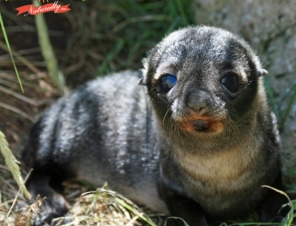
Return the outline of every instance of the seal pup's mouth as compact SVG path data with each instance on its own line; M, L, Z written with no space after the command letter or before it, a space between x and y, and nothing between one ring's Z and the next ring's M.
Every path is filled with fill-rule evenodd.
M196 131L206 131L209 127L210 124L209 121L204 120L200 119L198 119L192 122L193 126Z
M213 118L209 117L199 116L195 116L197 117L192 117L184 119L179 122L180 124L180 128L185 131L190 132L210 133L218 133L222 131L224 127L224 124L222 119Z

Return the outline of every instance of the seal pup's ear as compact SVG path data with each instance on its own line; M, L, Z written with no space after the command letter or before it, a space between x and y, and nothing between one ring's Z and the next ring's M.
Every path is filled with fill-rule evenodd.
M146 58L145 57L142 61L143 65L143 69L141 70L142 72L142 77L138 82L139 86L140 85L146 86L147 85L147 81L148 65L148 59Z
M267 75L268 73L268 71L262 68L257 71L257 76L260 77L264 75Z

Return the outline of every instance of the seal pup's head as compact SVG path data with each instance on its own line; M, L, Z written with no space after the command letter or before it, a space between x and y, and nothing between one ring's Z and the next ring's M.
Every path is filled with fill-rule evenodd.
M148 56L144 61L143 77L140 81L140 84L146 85L158 123L165 133L173 137L190 137L194 136L201 137L205 140L208 136L212 139L222 137L225 142L225 133L229 137L238 132L245 126L249 127L256 126L256 116L266 104L264 91L261 76L267 73L261 66L259 60L250 47L245 41L231 33L222 29L204 26L198 26L177 30L166 37L149 52Z

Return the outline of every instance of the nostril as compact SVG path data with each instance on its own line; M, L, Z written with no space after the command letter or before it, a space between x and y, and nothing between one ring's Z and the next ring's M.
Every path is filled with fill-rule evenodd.
M205 112L204 111L205 108L204 107L200 107L198 110L199 113Z
M200 112L204 110L206 105L205 101L196 99L190 98L187 104L188 104L188 107L196 111Z
M198 113L204 113L202 112L206 111L207 103L207 97L206 99L205 95L200 95L200 93L193 93L189 95L187 101L187 106L193 110Z

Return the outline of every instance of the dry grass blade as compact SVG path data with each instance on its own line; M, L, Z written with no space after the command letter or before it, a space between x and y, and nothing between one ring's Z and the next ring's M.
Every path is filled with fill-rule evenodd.
M20 55L20 54L15 51L14 52L13 50L12 55L15 57L21 62L25 65L36 74L41 73L41 72L37 67L24 57ZM10 51L9 50L5 44L1 42L0 43L0 48L6 51Z
M40 209L43 202L46 198L47 197L42 198L39 196L37 196L36 199L35 203L34 203L26 208L26 209L22 214L18 214L15 218L15 222L17 226L28 226L32 225L31 222L33 220L39 215Z
M19 99L32 105L37 106L39 105L38 102L29 98L17 93L17 92L14 91L3 87L1 85L0 87L0 91L11 95Z
M14 107L0 102L0 107L1 107L8 110L16 113L29 120L32 122L34 122L34 121L31 116L30 116L24 112Z
M289 203L284 206L288 205L290 208L290 210L286 216L281 223L282 226L290 226L292 223L294 216L293 217L294 211L294 207L292 202L288 195L284 192L282 191L267 185L263 185L262 187L268 188L274 190L274 191L279 193L283 195L287 198L288 202ZM284 207L283 205L282 207Z
M105 186L96 191L83 193L77 200L73 207L65 218L68 223L62 225L66 226L75 225L111 225L109 226L143 225L143 221L147 225L156 226L156 224L146 215L131 201L119 194L114 191L108 190ZM62 219L60 218L55 220L57 221Z
M282 191L267 185L263 185L262 187L268 188L273 190L285 196L288 200L291 205L292 205L292 203L289 197L286 193Z
M16 202L17 202L18 197L23 188L24 187L20 187L16 195L10 208L6 216L6 218L8 218L11 212L12 212ZM32 168L31 170L26 177L24 183L26 182L30 175L32 171Z
M23 193L28 199L32 198L30 194L24 186L24 181L22 177L20 172L19 167L17 164L18 162L10 150L8 146L8 144L3 133L0 130L0 150L1 152L4 157L6 163L12 174L14 179L17 183L20 188L23 188Z

